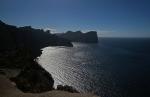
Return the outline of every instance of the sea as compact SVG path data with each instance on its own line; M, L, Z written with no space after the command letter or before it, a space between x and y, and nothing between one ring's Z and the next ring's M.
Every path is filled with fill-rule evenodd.
M95 44L77 43L73 43L74 47L65 47L61 46L53 47L47 47L42 49L42 55L38 58L38 62L50 73L51 73L55 81L54 86L60 85L67 85L72 86L78 90L79 92L86 93L92 93L97 95L101 97L150 97L150 38L105 38L101 37L100 39L99 37L99 43Z

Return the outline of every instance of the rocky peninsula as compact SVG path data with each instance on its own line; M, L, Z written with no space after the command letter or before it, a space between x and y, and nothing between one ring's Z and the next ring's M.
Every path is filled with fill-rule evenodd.
M74 31L76 32L71 31L67 31L66 33L57 34L58 36L69 40L73 42L77 42L90 43L98 43L98 39L97 32L95 31L91 31L84 33L80 31Z
M64 46L73 47L72 43L67 39L62 38L55 35L56 34L51 34L49 30L45 31L41 29L35 29L30 26L20 27L18 27L6 24L1 21L0 22L0 34L1 32L0 39L0 45L1 43L0 52L0 84L1 82L0 89L0 96L7 97L71 97L69 96L76 97L87 97L83 94L79 94L77 90L70 86L65 86L59 85L56 90L55 88L54 90L54 81L50 73L49 73L42 67L37 63L35 59L39 56L41 55L41 49L48 46ZM72 94L66 93L69 92L74 93L78 93L74 95ZM68 91L66 92L62 92L64 91ZM88 96L92 97L92 95ZM51 91L53 92L48 92ZM42 93L45 92L47 93ZM41 94L36 94L39 93Z

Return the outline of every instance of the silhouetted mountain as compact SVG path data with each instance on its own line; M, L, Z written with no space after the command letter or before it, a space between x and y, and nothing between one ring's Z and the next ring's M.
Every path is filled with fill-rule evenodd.
M69 40L62 38L59 37L54 34L49 33L49 31L44 31L41 29L33 29L31 26L19 27L14 26L6 24L1 21L0 22L0 34L1 32L0 38L0 42L1 46L0 50L12 49L17 48L27 48L31 50L32 50L32 52L36 57L40 55L39 50L45 47L50 46L68 46L72 47L73 46Z
M44 31L41 29L33 29L31 26L19 27L14 26L6 24L1 21L0 22L0 68L12 68L16 69L17 68L21 70L20 74L17 76L13 78L10 79L15 82L17 87L23 91L24 92L29 92L38 93L48 91L53 89L54 81L51 75L44 69L35 61L33 60L42 54L41 53L41 49L48 46L68 46L72 47L73 46L69 40L62 38L50 33L50 31Z
M96 31L90 31L86 33L82 33L81 31L72 32L74 31L68 31L65 33L58 34L58 36L69 40L73 42L78 42L91 43L97 43L98 42L98 38L97 33Z

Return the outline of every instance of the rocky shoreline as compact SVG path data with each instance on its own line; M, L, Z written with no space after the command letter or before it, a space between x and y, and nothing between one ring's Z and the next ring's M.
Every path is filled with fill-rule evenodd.
M71 42L65 39L61 38L58 37L50 33L50 31L43 32L45 31L38 29L34 29L28 26L26 27L20 27L20 28L10 25L6 24L1 21L0 22L0 31L2 34L1 38L0 39L1 43L0 54L0 69L4 69L8 68L12 70L19 69L20 71L18 75L9 79L14 82L18 88L19 89L25 93L40 93L48 91L54 90L53 84L54 86L54 81L50 73L49 73L34 60L41 54L41 48L43 48L47 46L66 46L71 47L73 46ZM61 90L71 92L79 92L70 86L60 86L62 85L58 86L58 90ZM1 74L6 74L1 71Z
M3 69L0 72L0 74L5 75L5 69L15 70L18 69L19 71L17 75L13 77L10 76L9 79L16 84L17 88L24 92L25 93L40 93L53 90L58 90L67 91L73 93L78 93L78 91L72 87L70 86L64 86L60 85L56 88L58 89L54 89L54 81L51 75L42 67L35 61L29 52L24 50L25 49L19 49L21 50L16 50L8 51L1 53L0 58L0 65L1 63L0 69Z
M82 94L84 93L72 93L64 91L56 90L49 91L41 93L25 93L21 91L16 87L14 83L10 81L6 75L4 75L0 74L0 97L97 97L90 93ZM10 73L12 73L16 71L6 70Z
M65 85L66 86L58 85L56 89L54 87L54 80L50 73L47 72L41 65L36 62L36 58L42 54L41 49L48 46L62 46L73 47L72 43L69 40L62 38L50 33L50 31L44 31L41 29L33 29L33 28L29 26L23 27L18 27L6 24L1 21L0 22L0 34L1 32L0 39L0 45L1 43L0 53L0 96L5 97L97 97L92 95L94 94L85 94L79 93L76 89L71 86Z

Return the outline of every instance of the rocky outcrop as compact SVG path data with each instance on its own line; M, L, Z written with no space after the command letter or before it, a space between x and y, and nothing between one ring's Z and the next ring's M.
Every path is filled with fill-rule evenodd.
M48 46L67 46L71 47L73 46L71 42L69 40L62 38L60 38L54 34L51 34L50 31L44 31L41 29L35 29L30 26L20 27L18 27L6 24L1 21L0 22L0 42L1 46L0 50L12 49L17 48L25 48L30 49L32 53L34 56L35 57L39 56L41 53L40 49L41 49Z
M65 85L66 86L61 85L57 85L57 90L66 91L73 93L79 93L76 89L71 86Z
M58 36L69 40L73 42L78 42L91 43L97 43L98 42L98 38L97 33L96 31L90 31L86 33L82 33L81 31L71 32L73 31L68 31L65 33L58 34Z
M54 81L51 75L35 62L33 63L31 64L33 65L26 66L17 77L13 78L10 79L15 82L18 88L24 92L38 93L52 90L55 88L53 88L54 82Z
M15 77L11 78L10 77L11 81L15 82L17 87L24 92L38 93L52 90L53 89L54 81L51 75L38 64L33 58L34 58L31 54L27 49L16 49L12 50L6 51L2 53L0 53L0 68L3 69L8 68L13 70L14 69L19 69L22 71Z
M34 29L29 26L23 27L18 27L6 24L1 21L0 22L0 45L1 43L0 52L0 68L19 68L21 71L19 75L13 78L10 79L15 82L17 87L24 92L28 92L37 93L48 91L53 89L54 80L53 80L52 76L37 63L34 61L36 57L40 56L41 53L41 49L48 46L68 46L72 47L73 46L69 40L61 38L55 35L50 33L50 31L46 31L46 32L41 29Z
M87 93L71 93L63 91L55 90L42 93L25 93L21 91L13 85L11 81L5 76L4 75L0 75L0 97L99 97L94 95L95 94Z

